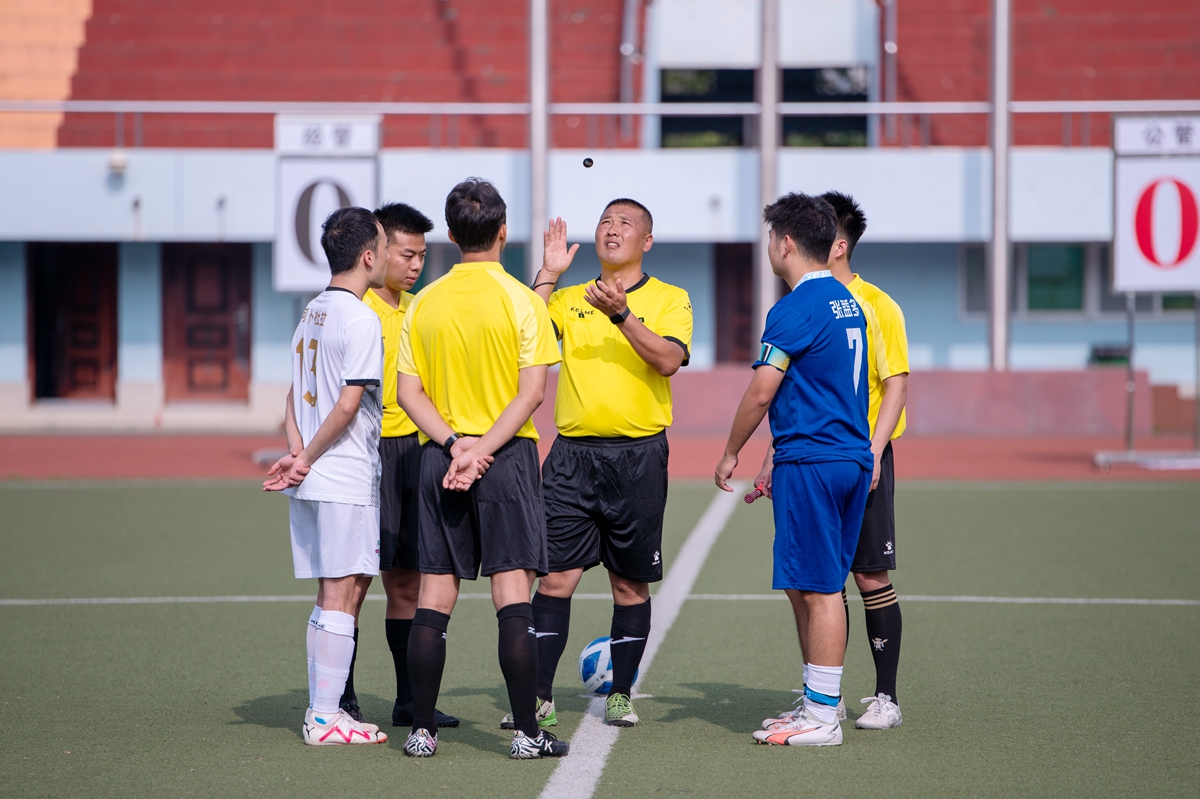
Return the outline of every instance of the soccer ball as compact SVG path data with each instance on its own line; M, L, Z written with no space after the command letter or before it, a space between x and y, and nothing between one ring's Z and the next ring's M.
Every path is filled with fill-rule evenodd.
M580 677L586 689L590 692L600 695L607 695L611 689L613 676L610 646L610 637L604 636L591 641L583 650L579 659L579 667ZM637 680L637 671L633 679Z

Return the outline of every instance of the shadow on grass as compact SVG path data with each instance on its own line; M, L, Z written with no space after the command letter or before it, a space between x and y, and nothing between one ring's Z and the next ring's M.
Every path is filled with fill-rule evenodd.
M672 708L655 722L666 723L695 719L723 727L732 732L749 732L760 728L762 721L790 708L786 706L789 699L798 696L776 690L750 688L740 685L725 683L680 683L680 687L697 692L700 696L672 696L661 693L654 693L652 702ZM859 714L850 713L846 720L852 724Z
M249 700L233 708L240 721L229 722L236 725L253 725L268 728L285 729L294 733L298 738L302 737L303 722L308 705L308 694L306 690L296 689L286 693L260 697ZM386 732L391 730L391 714L393 700L367 694L359 694L359 703L367 721L374 723ZM401 746L405 740L401 737ZM389 731L389 739L393 738Z

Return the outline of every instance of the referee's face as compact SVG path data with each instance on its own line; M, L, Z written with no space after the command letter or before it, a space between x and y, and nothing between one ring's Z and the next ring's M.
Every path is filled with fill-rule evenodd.
M652 235L647 232L644 218L637 208L617 205L607 208L599 221L595 234L595 245L599 260L605 265L618 267L639 261L643 253L649 250L652 244Z
M427 252L424 234L411 234L393 230L387 244L387 262L386 287L393 291L410 291L422 273Z

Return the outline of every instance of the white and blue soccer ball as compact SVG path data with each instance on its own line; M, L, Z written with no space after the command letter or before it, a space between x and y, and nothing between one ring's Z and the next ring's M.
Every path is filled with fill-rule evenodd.
M579 673L584 686L588 691L598 695L607 695L612 687L613 674L609 635L592 640L583 650L579 659ZM635 672L635 682L637 678L637 672Z

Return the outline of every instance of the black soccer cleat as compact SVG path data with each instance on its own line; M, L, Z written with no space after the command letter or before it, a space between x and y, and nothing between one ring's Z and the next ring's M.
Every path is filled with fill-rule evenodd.
M413 702L402 704L396 701L392 713L392 726L411 726L414 720L413 713ZM435 709L435 723L438 728L454 728L460 726L460 720L455 717L445 714Z
M517 730L512 741L510 749L510 758L515 759L539 759L545 757L563 757L569 754L569 742L558 740L553 734L546 730L540 730L538 736L531 738L521 731Z
M357 722L363 723L364 719L363 715L360 709L356 698L353 698L340 703L340 708L348 715Z

